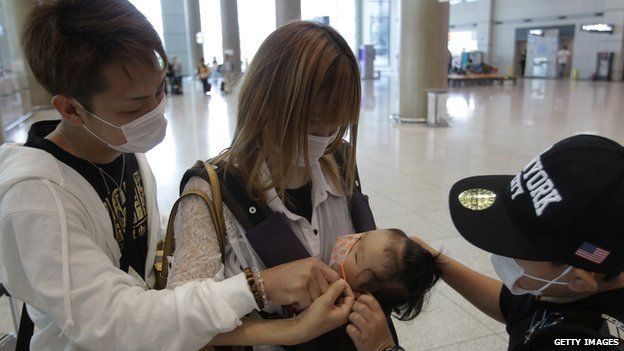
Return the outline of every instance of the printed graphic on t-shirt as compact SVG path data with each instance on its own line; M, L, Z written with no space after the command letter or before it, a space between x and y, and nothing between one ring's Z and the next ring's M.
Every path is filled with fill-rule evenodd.
M126 197L127 181L124 181L121 192L118 188L111 189L111 194L105 198L104 204L112 218L115 236L121 250L123 251L125 244L125 239L124 235L126 228ZM132 177L135 189L133 230L133 240L143 237L147 234L147 208L146 208L144 191L141 179L140 172L137 170Z

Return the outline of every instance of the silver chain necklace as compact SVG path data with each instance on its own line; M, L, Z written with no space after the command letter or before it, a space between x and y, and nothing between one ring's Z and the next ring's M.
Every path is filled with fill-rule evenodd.
M97 165L86 158L82 158L98 170L101 176L105 186L108 194L112 194L109 187L104 175L108 176L117 187L118 191L121 192L121 186L123 183L123 179L125 172L125 166L126 160L125 155L126 154L122 153L122 170L119 182L118 182L108 173L101 167ZM78 153L79 149L74 146L59 128L56 128L59 133L68 144Z

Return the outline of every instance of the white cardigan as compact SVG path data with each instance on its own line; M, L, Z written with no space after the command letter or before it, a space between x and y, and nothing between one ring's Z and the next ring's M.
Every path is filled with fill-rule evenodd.
M191 282L171 290L147 290L154 282L153 264L156 244L161 235L154 178L143 154L136 154L144 185L149 221L148 257L146 263L145 281L137 274L128 274L119 269L120 250L113 234L110 218L99 196L87 181L74 170L44 151L29 147L4 145L0 147L0 281L12 295L26 302L36 327L30 348L34 350L177 350L198 349L207 343L218 333L230 331L241 324L240 318L257 307L243 275L238 275L220 282L209 279Z

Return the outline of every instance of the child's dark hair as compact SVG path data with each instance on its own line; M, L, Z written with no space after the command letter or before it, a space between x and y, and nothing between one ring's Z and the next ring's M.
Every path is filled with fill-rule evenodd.
M375 277L361 287L365 291L370 291L379 302L382 308L387 314L394 313L399 320L406 321L414 319L422 310L426 295L442 276L442 270L438 254L434 255L411 239L402 231L398 229L388 229L398 241L404 241L405 247L402 257L396 257L397 265L393 273L385 277Z

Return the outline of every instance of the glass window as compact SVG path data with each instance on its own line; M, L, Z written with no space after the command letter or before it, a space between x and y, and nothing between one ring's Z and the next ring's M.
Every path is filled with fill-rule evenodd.
M336 29L345 39L351 48L355 51L356 45L355 41L356 21L355 1L341 0L301 0L301 16L303 20L311 20L319 22L324 22L329 21L329 25Z
M448 49L452 54L454 56L460 55L463 51L464 52L478 51L478 41L474 38L476 38L476 32L472 31L454 31L449 33Z
M210 66L215 58L218 63L222 63L223 57L221 20L220 9L220 0L200 0L201 25L203 44L203 55L207 64Z
M266 37L276 29L275 0L238 0L238 14L240 38L242 71L244 71Z
M143 13L148 20L152 25L164 43L163 28L163 24L161 4L161 0L129 0L139 11Z
M363 2L362 31L363 45L374 45L376 53L375 65L382 66L390 66L390 4L389 0L367 0Z

